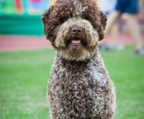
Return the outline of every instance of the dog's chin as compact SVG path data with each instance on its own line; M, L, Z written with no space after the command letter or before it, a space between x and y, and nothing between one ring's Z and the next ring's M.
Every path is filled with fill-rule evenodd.
M90 57L90 53L88 49L85 48L87 47L85 47L83 42L82 39L71 39L67 45L68 46L60 51L58 52L60 52L62 57L67 60L74 61L72 60L79 61L80 61L88 59Z

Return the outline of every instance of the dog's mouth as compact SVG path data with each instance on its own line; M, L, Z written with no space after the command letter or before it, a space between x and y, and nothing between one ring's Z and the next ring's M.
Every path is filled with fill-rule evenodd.
M71 40L71 44L75 46L80 46L81 44L81 39L74 38Z
M65 42L66 40L66 45L67 47L72 46L75 48L80 48L82 46L87 46L87 40L85 39L86 37L84 33L81 35L75 35L71 34L69 35L68 33L68 37L67 35Z

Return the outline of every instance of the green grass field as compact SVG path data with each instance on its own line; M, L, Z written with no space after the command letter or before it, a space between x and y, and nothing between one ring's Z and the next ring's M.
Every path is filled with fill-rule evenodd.
M27 51L0 53L0 119L48 119L48 110L46 99L46 95L47 85L49 74L53 60L54 55L54 51L51 49L46 49L48 50ZM140 56L133 54L133 47L126 47L124 51L101 52L102 56L109 71L110 75L114 82L116 87L117 97L117 108L116 119L144 119L144 56Z

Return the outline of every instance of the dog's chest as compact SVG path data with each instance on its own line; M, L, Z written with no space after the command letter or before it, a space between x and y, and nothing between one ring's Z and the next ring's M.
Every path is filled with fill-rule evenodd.
M70 115L74 115L74 113L79 114L83 117L88 117L90 113L93 114L94 117L101 112L102 114L102 111L108 102L109 98L109 93L110 89L108 88L109 86L108 79L107 75L103 72L104 69L100 66L101 67L96 66L96 64L91 61L92 62L87 62L83 64L79 64L61 65L63 64L58 65L58 67L53 69L53 73L52 74L50 83L51 89L51 95L53 99L54 100L58 100L55 102L58 102L61 108Z

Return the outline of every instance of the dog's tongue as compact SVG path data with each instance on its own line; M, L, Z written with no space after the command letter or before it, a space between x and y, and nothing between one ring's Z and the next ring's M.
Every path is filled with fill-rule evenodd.
M80 45L81 44L81 40L72 40L72 44L75 45Z

